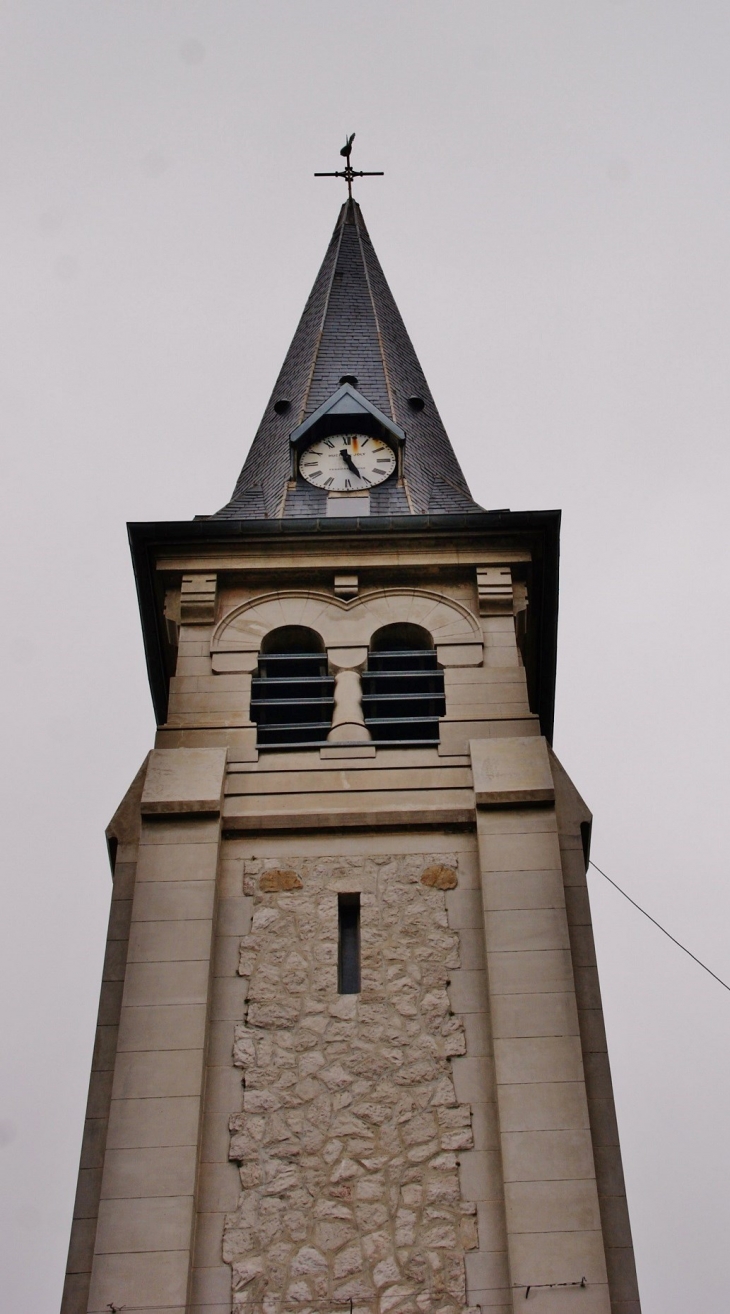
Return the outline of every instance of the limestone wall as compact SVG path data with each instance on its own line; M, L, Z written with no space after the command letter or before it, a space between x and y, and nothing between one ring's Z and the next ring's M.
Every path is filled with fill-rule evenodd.
M458 856L441 854L253 859L244 863L244 890L255 900L251 932L241 940L239 972L249 979L246 1015L235 1029L234 1061L243 1071L242 1109L232 1110L229 1156L240 1164L240 1206L225 1218L223 1256L231 1264L235 1307L273 1313L284 1306L359 1302L369 1310L457 1311L466 1303L464 1255L477 1246L476 1205L460 1197L457 1154L472 1147L471 1108L455 1096L450 1058L466 1051L463 1023L452 1014L446 987L450 972L459 968L458 936L448 925L444 889L456 885ZM361 893L362 992L358 995L337 994L338 892Z

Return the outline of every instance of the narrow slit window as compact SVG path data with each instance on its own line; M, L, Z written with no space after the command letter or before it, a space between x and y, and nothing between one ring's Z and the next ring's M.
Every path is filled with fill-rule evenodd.
M338 898L339 930L338 971L338 991L342 994L355 994L360 992L360 893L356 894L340 894Z

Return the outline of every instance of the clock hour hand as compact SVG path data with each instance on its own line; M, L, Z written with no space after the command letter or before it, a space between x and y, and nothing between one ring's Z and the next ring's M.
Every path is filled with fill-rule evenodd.
M344 462L350 471L360 479L360 472L358 468L355 464L349 452L344 447L341 451L341 455Z

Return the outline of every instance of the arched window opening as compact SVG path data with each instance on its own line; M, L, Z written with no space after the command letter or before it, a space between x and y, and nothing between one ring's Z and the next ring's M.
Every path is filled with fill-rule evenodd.
M285 626L270 632L262 642L257 672L252 681L251 717L257 724L257 745L262 748L295 748L319 744L326 740L332 722L334 680L328 673L326 652L321 638L315 631L303 626Z
M407 623L388 625L375 633L371 641L367 670L363 674L363 707L365 722L375 742L383 745L422 744L437 744L439 740L438 718L445 714L444 682L443 672L438 666L431 636L420 626Z

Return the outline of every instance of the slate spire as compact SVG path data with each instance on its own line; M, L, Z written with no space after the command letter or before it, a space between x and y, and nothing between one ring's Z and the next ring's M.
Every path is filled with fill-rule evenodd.
M478 511L434 403L424 375L368 235L359 205L350 199L342 207L330 244L230 502L217 513L214 519L241 519L311 517L326 515L326 493L292 476L289 435L336 392L343 380L352 382L361 394L406 433L402 480L387 482L371 491L370 515L446 514ZM421 410L408 401L421 398Z

